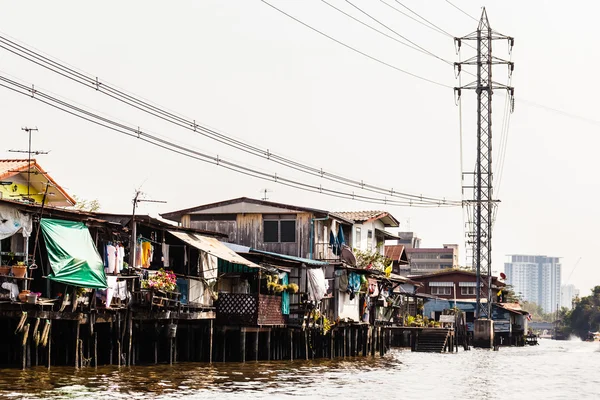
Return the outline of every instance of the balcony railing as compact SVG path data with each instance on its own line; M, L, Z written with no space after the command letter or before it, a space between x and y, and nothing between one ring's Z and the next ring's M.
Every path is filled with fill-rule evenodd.
M281 296L257 294L225 293L219 293L217 304L217 322L224 325L256 326L269 325L284 325L286 323L281 311Z

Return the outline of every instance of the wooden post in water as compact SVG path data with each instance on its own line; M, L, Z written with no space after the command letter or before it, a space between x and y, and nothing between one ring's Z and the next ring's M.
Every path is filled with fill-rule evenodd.
M306 328L304 332L305 353L305 359L307 360L309 359L308 344L308 328Z
M48 350L47 359L47 365L49 371L51 364L51 342L52 342L51 338L52 326L49 320L47 320L47 323L51 325L49 327L48 329L48 333L47 346Z
M130 309L128 312L128 334L129 338L128 345L128 352L127 365L130 366L132 365L132 347L133 327L132 313Z
M293 330L291 329L289 330L290 342L290 361L293 361L294 357L293 356L293 349L294 351L293 342Z
M259 355L259 339L260 333L258 329L255 334L254 352L255 354L255 361L258 361Z
M118 353L117 356L118 360L117 364L119 368L121 365L122 352L121 341L121 321L120 314L121 313L117 312L117 349Z
M226 360L226 349L227 349L226 345L227 331L224 330L222 333L223 333L223 342L222 357L222 361L225 362Z
M271 359L271 338L272 332L271 328L269 328L267 334L267 360L270 361Z
M77 320L76 331L75 350L75 368L79 370L79 357L80 353L79 348L80 328L80 323L81 325L80 319Z
M246 358L246 330L243 326L240 330L240 336L241 358L241 362L245 362Z
M96 369L98 366L98 356L97 347L97 343L98 331L94 332L94 365Z
M110 325L109 344L110 349L109 356L109 364L112 365L113 365L113 355L114 351L113 342L114 330L114 326L112 318L111 317Z
M214 325L214 321L212 318L210 321L210 330L209 349L209 363L212 363L213 357L213 346L214 328L213 323Z
M335 346L334 348L335 340L334 334L335 330L331 329L333 330L330 330L330 359L332 359L336 356L334 354Z
M154 364L157 364L158 362L158 324L156 321L154 324L154 331L153 335L154 343Z

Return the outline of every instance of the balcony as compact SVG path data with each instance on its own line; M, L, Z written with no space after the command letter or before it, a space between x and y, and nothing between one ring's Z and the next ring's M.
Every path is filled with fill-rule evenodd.
M219 293L217 304L217 323L224 325L255 326L268 326L285 325L286 323L281 311L281 296L259 294L225 293Z

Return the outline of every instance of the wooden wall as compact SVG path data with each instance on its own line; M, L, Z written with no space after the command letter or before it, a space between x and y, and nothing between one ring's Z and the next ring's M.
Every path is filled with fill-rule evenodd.
M263 221L262 214L237 214L236 220L220 221L194 221L189 219L189 216L185 216L182 222L192 228L220 232L228 235L228 242L251 247L261 250L294 256L308 258L310 250L310 221L313 216L311 213L302 213L298 212L296 215L296 242L292 243L264 243L263 238Z

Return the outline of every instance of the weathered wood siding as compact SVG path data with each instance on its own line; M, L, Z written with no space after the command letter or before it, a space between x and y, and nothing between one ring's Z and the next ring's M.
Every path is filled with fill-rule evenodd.
M228 235L228 242L251 247L261 250L300 257L309 258L310 252L310 222L313 217L312 213L303 213L297 212L296 214L296 241L293 243L265 243L263 231L263 214L237 214L236 220L220 221L195 221L186 216L182 220L182 224L188 223L191 228L220 232Z

